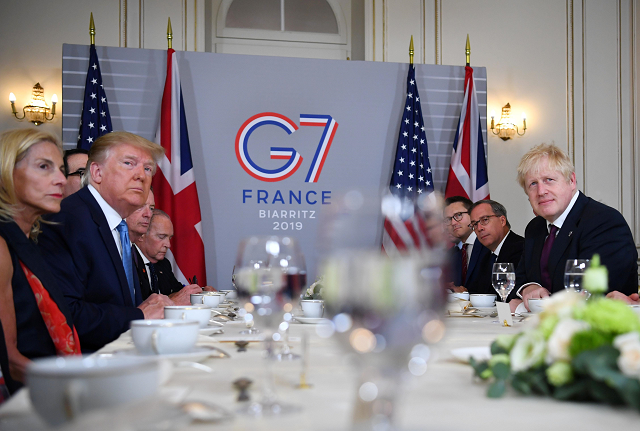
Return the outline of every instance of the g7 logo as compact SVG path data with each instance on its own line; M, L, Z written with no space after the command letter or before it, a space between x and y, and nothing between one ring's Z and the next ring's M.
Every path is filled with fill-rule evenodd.
M280 127L289 135L299 129L295 123L285 115L265 111L250 118L242 125L237 134L235 143L236 155L240 164L247 173L253 177L262 181L273 182L284 180L295 173L300 166L303 160L302 156L293 148L281 147L270 147L270 153L271 159L282 159L287 161L283 166L277 169L270 170L262 168L252 161L248 152L248 141L251 133L259 127L267 125L274 125ZM338 124L330 115L314 115L300 114L300 126L314 126L325 127L306 178L305 182L317 182L336 131Z

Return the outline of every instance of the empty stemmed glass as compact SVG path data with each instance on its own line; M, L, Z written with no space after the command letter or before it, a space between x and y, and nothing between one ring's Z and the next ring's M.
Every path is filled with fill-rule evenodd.
M492 278L492 284L497 293L499 294L504 303L515 286L515 274L514 265L511 263L496 263L493 265Z
M585 292L585 294L589 294L587 291L583 291L582 284L584 272L585 272L589 265L589 259L568 259L565 266L564 281L564 285L565 289L572 289L578 292Z
M243 412L252 415L267 415L280 414L297 411L297 407L283 404L277 399L274 389L273 374L271 370L274 355L273 348L274 341L279 335L276 328L281 319L283 298L281 292L290 287L288 283L298 283L304 262L298 242L292 237L255 236L240 241L236 263L236 285L238 292L238 313L246 323L254 322L263 334L267 354L265 380L262 399L247 406Z

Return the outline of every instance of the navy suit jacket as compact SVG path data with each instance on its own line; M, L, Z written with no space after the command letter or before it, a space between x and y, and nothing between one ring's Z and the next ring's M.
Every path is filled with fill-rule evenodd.
M155 268L157 273L158 278L158 282L160 293L168 296L173 293L179 292L183 287L182 283L178 281L172 271L172 267L170 261L166 258L159 261L155 264Z
M114 340L123 332L129 329L130 321L144 318L142 311L135 306L141 302L140 289L136 288L136 304L132 303L130 292L119 252L105 216L89 189L85 187L62 201L60 212L47 217L47 221L54 222L43 224L43 232L38 238L39 245L66 299L78 333L83 352L92 352ZM134 286L139 286L136 271L133 271Z
M472 253L470 257L467 270L466 279L462 281L462 266L461 251L456 245L450 249L450 254L453 283L457 286L463 286L470 291L475 288L477 282L478 282L480 271L480 264L490 252L489 249L482 245L476 237L472 250Z
M608 268L609 280L609 291L617 290L628 295L638 291L638 281L637 252L631 232L623 216L616 210L592 199L581 193L558 232L549 256L548 269L552 282L552 286L543 286L553 293L564 289L564 270L567 259L591 259L596 252L600 255L601 263ZM516 273L516 286L531 282L541 283L540 259L544 243L548 232L546 220L538 215L526 227L524 252Z
M525 239L511 230L503 243L499 254L496 258L495 263L512 263L516 269L522 257ZM480 264L480 271L479 280L475 287L475 291L468 290L471 293L497 294L492 284L492 276L493 268L491 262L492 253L488 253Z

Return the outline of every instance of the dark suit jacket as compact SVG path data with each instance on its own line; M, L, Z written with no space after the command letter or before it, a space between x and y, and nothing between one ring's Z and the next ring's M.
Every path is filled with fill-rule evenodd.
M139 282L139 286L141 295L143 301L147 299L153 292L149 282L149 279L147 275L147 268L144 262L141 254L135 246L132 246L132 257L134 264L134 268L136 269Z
M525 239L521 236L510 230L494 263L512 263L516 269L523 253ZM480 272L478 282L475 287L475 292L468 289L470 293L478 293L497 294L492 284L492 269L491 259L492 253L488 253L480 265Z
M166 259L164 259L155 263L155 268L157 273L160 292L161 293L168 296L173 293L180 291L183 287L182 283L179 282L175 277L172 271L172 267L170 261Z
M136 288L136 304L132 303L131 297L120 255L105 216L89 189L85 187L62 201L60 212L47 218L51 223L43 224L43 231L38 239L39 245L48 262L71 311L80 340L83 352L92 352L117 338L123 332L129 329L130 321L144 318L142 311L136 307L141 301L140 291ZM134 286L138 285L137 275L134 270Z
M472 250L472 253L468 265L466 279L462 281L462 268L461 251L456 245L450 249L450 258L453 282L457 286L464 286L468 290L475 289L475 284L477 283L480 271L479 261L481 263L490 252L486 247L482 245L476 237Z
M566 261L573 258L591 259L596 252L600 255L601 263L609 269L609 291L617 290L628 295L638 291L638 282L637 251L630 229L622 215L616 210L592 199L579 192L579 196L558 233L550 253L548 266L553 286L543 286L553 293L564 289L564 272ZM516 273L516 288L527 282L541 283L540 258L545 239L548 234L547 224L544 218L537 216L526 227L524 252Z

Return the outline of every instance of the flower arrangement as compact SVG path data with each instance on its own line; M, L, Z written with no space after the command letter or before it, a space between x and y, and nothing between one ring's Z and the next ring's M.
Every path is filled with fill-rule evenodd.
M323 278L321 275L313 284L312 283L303 295L302 300L322 300Z
M479 363L472 358L470 362L479 378L490 382L487 393L489 397L501 397L506 391L508 384L519 393L550 396L560 400L593 401L614 404L625 404L640 411L640 317L623 302L594 295L588 302L584 296L572 290L555 293L548 299L535 327L515 335L501 335L491 345L491 359ZM596 264L595 284L601 285L603 271ZM606 271L604 281L606 287Z

